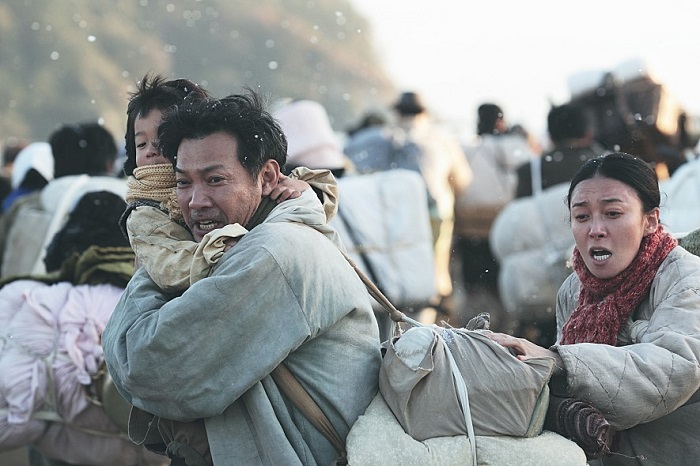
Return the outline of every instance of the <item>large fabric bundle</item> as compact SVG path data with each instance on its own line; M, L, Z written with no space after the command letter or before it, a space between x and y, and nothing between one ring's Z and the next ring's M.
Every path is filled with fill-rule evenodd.
M413 466L474 466L471 453L471 446L466 435L431 438L423 441L419 441L406 434L394 416L381 395L377 395L365 412L354 424L347 437L348 464L352 466L377 466L392 465ZM475 440L478 465L562 466L586 466L586 454L573 442L553 432L545 431L540 435L530 438L519 438L504 436L476 436Z
M330 223L339 233L350 257L366 275L370 277L396 306L402 308L418 306L430 300L435 294L435 280L433 247L426 187L422 177L416 172L403 169L397 169L369 174L344 177L339 179L339 211ZM381 309L377 303L374 309Z
M464 237L476 237L487 239L493 221L500 210L514 198L517 184L516 168L530 160L534 155L529 148L526 139L518 135L484 135L480 137L481 143L464 149L474 177L468 188L455 200L455 232Z
M571 271L566 265L573 251L574 242L568 220L569 213L565 201L569 183L563 183L549 188L534 196L516 199L507 205L496 218L493 224L490 236L490 244L495 257L499 260L499 293L505 309L511 313L535 319L548 317L553 319L555 310L557 291Z
M118 427L110 421L102 408L93 403L90 388L103 360L100 336L122 292L121 288L110 285L75 285L65 282L50 285L34 280L18 280L5 285L0 291L0 327L2 334L0 341L0 451L33 444L49 457L75 464L143 464L143 449L132 444L119 431Z
M450 352L467 387L472 424L476 435L497 436L532 437L541 433L547 410L549 392L547 385L553 369L553 360L549 358L521 361L479 331L434 327L413 327L390 342L381 366L379 383L382 396L406 432L415 439L420 441L431 438L466 434L467 426L453 379L448 352Z
M87 175L77 175L58 178L49 183L41 192L39 205L28 206L18 211L7 236L2 264L2 277L20 276L47 273L43 260L46 248L56 232L64 225L71 210L86 192L106 190L114 193L123 198L126 194L126 181L122 179L106 176L91 177Z

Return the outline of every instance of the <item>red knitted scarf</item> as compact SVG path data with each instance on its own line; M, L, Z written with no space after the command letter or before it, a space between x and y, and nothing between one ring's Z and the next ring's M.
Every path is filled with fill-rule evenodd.
M624 271L610 279L600 279L593 276L586 266L578 250L574 248L574 269L580 280L580 294L577 307L567 321L562 330L562 344L569 344L589 342L616 345L618 332L631 314L648 294L651 284L659 267L669 253L677 244L676 240L660 226L655 232L643 238L638 255Z

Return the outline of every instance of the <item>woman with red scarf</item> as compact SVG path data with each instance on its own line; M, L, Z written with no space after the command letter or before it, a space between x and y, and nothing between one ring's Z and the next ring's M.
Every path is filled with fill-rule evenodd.
M519 359L551 357L558 367L550 385L553 393L564 398L553 397L550 406L559 410L554 415L559 428L568 427L568 432L591 457L599 457L599 464L625 464L672 465L697 464L700 453L700 373L700 258L686 251L661 225L659 216L660 194L656 173L645 161L623 153L612 153L586 162L572 180L568 195L571 226L576 245L573 256L574 273L560 287L557 303L558 342L547 350L521 338L495 333L490 338L515 352ZM577 434L589 434L591 443L585 448ZM576 418L571 407L581 407Z

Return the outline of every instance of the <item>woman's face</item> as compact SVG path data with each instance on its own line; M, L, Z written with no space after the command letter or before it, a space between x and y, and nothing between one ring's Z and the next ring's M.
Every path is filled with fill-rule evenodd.
M162 155L158 146L158 130L162 117L162 112L158 109L152 109L149 113L144 116L137 117L134 123L136 157L135 162L137 167L148 165L169 163L168 159Z
M575 187L572 194L570 207L572 231L576 245L589 271L596 277L602 279L613 278L627 268L637 255L643 237L655 231L659 224L659 208L644 214L642 203L636 191L625 183L609 178L598 176L582 181Z

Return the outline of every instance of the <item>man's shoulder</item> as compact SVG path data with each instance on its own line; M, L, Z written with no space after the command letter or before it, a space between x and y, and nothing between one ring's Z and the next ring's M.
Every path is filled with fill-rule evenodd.
M285 249L295 245L313 243L315 247L321 247L325 242L332 246L332 242L328 239L320 232L313 227L300 222L264 222L253 229L245 235L247 242L251 245L264 246L271 249Z

